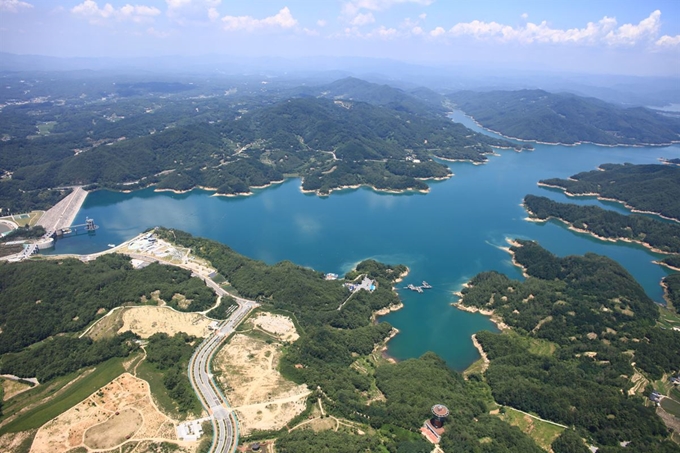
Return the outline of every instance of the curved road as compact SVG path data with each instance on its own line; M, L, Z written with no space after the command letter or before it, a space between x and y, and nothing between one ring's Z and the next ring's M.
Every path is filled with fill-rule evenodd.
M203 405L209 413L213 421L214 433L214 440L210 452L221 453L230 453L238 446L238 437L237 422L224 396L218 388L209 371L210 361L222 342L229 336L251 310L259 305L256 302L232 296L236 300L239 306L228 319L222 322L217 329L204 340L195 351L189 363L188 373L190 381ZM230 295L210 279L206 277L205 281L220 297Z
M232 312L228 319L221 322L216 330L207 337L198 347L190 359L188 370L188 375L192 386L203 406L208 412L213 422L214 434L214 439L210 453L231 453L238 445L238 430L237 421L226 399L213 380L209 370L210 361L222 342L228 338L251 310L260 305L257 302L231 295L206 275L200 274L188 265L163 262L153 257L144 254L128 253L129 257L147 261L155 261L161 264L181 267L191 271L193 275L203 279L207 286L213 289L217 295L223 297L231 297L238 303L238 308Z
M233 298L238 304L238 308L225 320L220 323L217 329L202 342L191 357L188 368L188 375L192 386L203 406L208 412L213 422L214 438L210 453L232 453L238 445L238 427L236 418L229 406L227 400L213 380L209 370L210 361L222 342L228 338L251 310L260 305L257 302L231 295L209 277L205 275L198 273L188 265L164 262L155 257L137 253L126 253L129 257L149 262L154 261L166 265L181 267L191 271L193 275L203 279L207 286L213 289L217 295L223 297L228 296ZM89 260L102 254L118 252L112 249L87 256Z

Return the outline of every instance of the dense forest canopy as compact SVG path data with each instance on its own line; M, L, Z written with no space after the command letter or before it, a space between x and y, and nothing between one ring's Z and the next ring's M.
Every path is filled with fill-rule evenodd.
M259 300L265 309L269 307L291 314L298 324L301 338L287 347L279 369L284 375L315 390L319 388L327 412L374 426L381 432L380 443L361 438L346 439L342 434L322 434L308 444L312 447L329 448L339 442L358 448L367 448L372 451L415 452L422 444L418 429L429 416L431 406L436 403L443 403L454 409L450 418L452 429L446 431L441 444L453 451L469 449L481 452L509 451L539 453L540 449L527 435L494 416L488 415L488 405L492 403L488 387L481 381L466 381L433 353L395 364L368 365L372 361L364 360L367 370L353 365L372 353L374 349L393 329L388 323L372 324L371 319L374 311L400 302L392 288L395 281L407 269L403 266L390 266L369 259L361 263L344 278L353 279L366 275L377 282L375 292L358 291L338 310L349 294L339 281L324 280L323 274L286 262L270 265L241 256L225 245L175 230L157 229L156 233L163 238L191 248L196 255L209 260L239 294ZM294 432L281 437L277 445L285 451L296 451L310 437L308 432ZM386 400L369 403L368 394L379 390ZM487 445L478 443L481 438L494 440Z
M543 220L553 218L561 220L577 229L587 231L601 238L630 240L642 243L666 253L680 253L680 224L664 222L640 215L625 215L596 206L586 206L556 202L548 198L528 195L524 199L524 206L532 217Z
M465 91L455 93L448 96L457 106L485 127L510 137L552 143L573 144L583 142L611 145L657 144L667 144L680 141L680 119L663 115L647 108L639 107L625 108L593 98L588 98L566 93L551 93L541 90L479 92Z
M411 93L350 78L317 87L282 88L253 93L252 86L234 96L187 96L193 90L186 83L156 82L130 82L115 84L117 91L107 94L100 101L85 103L80 97L57 101L48 97L39 103L11 103L0 111L0 132L5 152L0 155L0 208L14 212L45 208L57 201L62 194L52 188L73 185L131 190L155 184L158 188L185 191L197 186L212 188L222 194L246 194L252 189L283 180L286 175L301 176L304 190L325 194L340 187L363 185L390 191L427 191L426 179L450 177L451 173L447 166L435 161L432 157L485 162L493 147L523 147L509 142L478 134L446 118L436 93L421 90Z
M191 277L191 272L177 267L154 264L138 270L132 268L129 257L117 254L106 254L87 264L73 258L44 261L27 261L19 263L0 263L0 354L18 351L27 346L59 333L80 331L94 320L113 308L127 303L138 304L143 296L150 300L153 292L160 291L159 297L182 311L202 311L215 304L216 297L201 279ZM190 304L178 306L172 297L176 294L181 294L190 300Z
M661 448L667 432L661 420L636 397L625 396L632 385L630 378L635 372L631 363L656 380L666 373L677 372L680 354L674 345L680 340L680 332L657 328L658 309L628 272L608 258L592 254L559 258L531 241L518 241L511 249L517 262L530 276L522 283L495 272L487 272L477 275L463 291L462 304L492 310L520 335L480 333L476 336L491 361L485 376L497 402L530 412L534 412L547 419L577 427L581 433L613 451L619 451L621 441L632 441L631 447L640 450ZM550 345L548 354L531 348L535 340Z
M598 170L580 173L572 176L568 179L553 178L540 181L540 184L557 187L565 190L568 194L581 195L596 195L624 202L636 210L658 213L680 221L680 167L665 165L602 164Z

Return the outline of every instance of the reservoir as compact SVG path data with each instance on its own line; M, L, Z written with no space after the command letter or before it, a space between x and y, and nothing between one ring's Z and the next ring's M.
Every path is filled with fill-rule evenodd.
M380 194L369 189L345 190L324 198L301 193L299 179L290 179L281 184L257 191L253 196L232 198L212 196L211 192L196 190L183 194L145 190L129 193L99 191L89 194L74 223L84 223L86 217L94 218L100 227L94 236L82 235L58 241L52 253L89 253L107 249L109 244L118 244L153 226L162 225L219 241L245 255L271 263L286 260L324 272L345 273L361 260L372 258L383 262L406 264L412 271L400 285L399 293L405 307L382 318L399 329L401 333L390 341L388 353L397 359L417 357L430 349L443 357L452 368L461 371L479 357L470 339L471 334L483 329L495 331L495 326L484 316L461 311L451 306L457 299L452 293L477 273L494 269L521 280L521 273L511 264L509 254L502 250L507 238L532 239L559 256L593 252L611 257L625 267L640 283L652 299L663 303L660 279L671 272L651 262L661 256L634 244L605 242L572 232L556 221L541 224L525 221L526 213L520 205L525 194L546 196L558 201L597 205L624 213L629 213L621 204L599 201L593 198L568 198L562 192L538 187L539 179L570 176L579 172L592 170L602 163L658 163L658 157L680 158L680 145L665 147L606 147L584 144L576 146L537 145L532 153L501 150L484 165L456 162L447 163L455 175L449 180L431 183L429 194ZM418 285L424 280L434 287L420 294L402 288L410 283ZM479 127L461 113L454 112L451 118L479 132Z

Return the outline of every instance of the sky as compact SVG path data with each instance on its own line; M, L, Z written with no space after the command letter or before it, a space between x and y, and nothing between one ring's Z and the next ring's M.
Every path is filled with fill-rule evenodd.
M123 57L224 55L236 57L358 57L381 58L440 67L478 66L500 71L505 68L609 74L680 76L680 0L314 0L42 0L0 0L0 52L67 57Z

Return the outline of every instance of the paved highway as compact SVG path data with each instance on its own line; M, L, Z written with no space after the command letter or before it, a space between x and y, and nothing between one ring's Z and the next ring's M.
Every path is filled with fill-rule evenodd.
M162 264L181 267L191 271L195 275L201 278L220 297L230 296L238 303L238 308L232 312L228 319L221 322L216 330L209 335L197 348L190 360L188 370L189 379L202 404L212 418L214 430L214 439L210 453L232 453L238 445L238 431L237 420L226 399L213 380L209 370L210 361L222 342L227 339L252 309L260 305L257 302L231 295L209 277L198 272L190 266L184 264L168 263L149 255L136 253L126 253L132 258L149 262L156 261ZM91 260L100 254L116 252L115 250L109 250L88 256Z
M239 305L229 318L221 323L218 328L201 343L194 353L189 364L189 379L203 405L212 417L214 429L214 440L210 453L231 453L238 446L238 437L237 422L225 398L213 380L209 370L210 360L221 344L234 330L251 310L259 305L256 302L240 298L235 298ZM207 277L205 280L219 295L224 296L229 294Z

